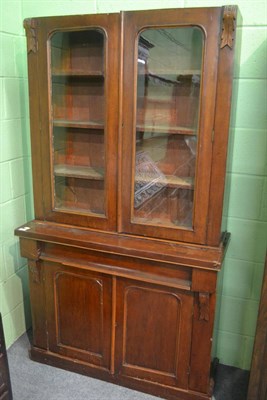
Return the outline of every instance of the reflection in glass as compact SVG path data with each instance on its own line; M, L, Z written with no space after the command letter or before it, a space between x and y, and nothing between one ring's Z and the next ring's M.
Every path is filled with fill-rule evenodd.
M202 31L196 27L180 27L164 29L148 29L140 33L138 40L137 93L136 124L136 149L133 221L148 224L192 228L193 222L194 185L196 164L199 110L199 94L201 78L203 35Z
M105 106L104 99L104 34L98 30L87 30L89 31L56 32L51 39L51 69L53 144L53 167L54 177L53 184L55 209L72 211L82 213L105 214L105 179L104 172L105 168L104 135L105 130L104 121Z

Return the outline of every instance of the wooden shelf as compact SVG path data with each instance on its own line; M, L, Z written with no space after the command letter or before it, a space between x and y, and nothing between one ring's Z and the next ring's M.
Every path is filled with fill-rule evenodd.
M86 179L95 180L104 180L104 168L95 168L91 167L61 164L54 166L54 173L56 176L71 177ZM164 179L160 179L156 181L162 185L166 184L168 187L173 188L189 189L193 189L194 185L194 181L192 177L179 177L172 175L167 175ZM150 179L148 177L147 182L143 176L141 181L144 183L149 183Z
M174 70L176 71L170 70L163 70L154 72L148 72L144 70L139 70L138 72L138 76L144 76L144 75L149 77L154 78L171 83L176 83L176 85L179 81L178 79L168 78L171 77L176 76L177 78L180 76L186 76L201 75L202 71L201 70L193 69L184 69L180 70Z
M61 165L55 165L54 168L54 172L55 176L70 177L83 179L94 180L103 180L104 178L104 169L102 168L96 168L84 166L69 165L63 164L59 164Z
M53 122L54 127L67 127L76 128L89 129L102 130L104 129L104 125L102 122L92 121L87 121L69 120L59 119L55 119Z
M78 70L79 69L71 70L64 70L58 69L60 70L52 70L52 77L85 77L95 79L104 79L104 75L102 71L96 71Z
M165 185L170 188L192 189L194 188L194 178L190 177L179 177L172 175L166 175L165 178L157 178L155 182L163 186ZM142 176L142 179L139 179L134 182L139 183L141 182L145 184L149 184L150 182L152 183L151 179L149 176L146 180L146 177Z
M179 221L173 222L168 219L163 219L163 218L156 220L158 219L153 219L150 221L145 221L145 225L156 226L154 225L163 227L172 228L175 226L179 227L181 229L187 229L192 227L191 222L191 215L188 215L186 219L185 217L183 222ZM140 224L144 224L144 219L139 217L134 217L134 222Z
M142 132L148 131L151 132L175 134L190 135L196 135L197 133L195 129L185 127L177 126L151 125L137 124L136 129L137 131Z
M179 177L172 175L168 175L166 176L167 182L167 186L173 188L192 189L194 188L194 178L190 177Z

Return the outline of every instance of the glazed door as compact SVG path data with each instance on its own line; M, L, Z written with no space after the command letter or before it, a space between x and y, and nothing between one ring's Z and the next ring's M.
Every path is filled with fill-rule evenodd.
M123 211L120 223L120 231L155 237L199 243L205 243L208 206L212 148L212 137L215 107L217 64L219 46L217 40L220 27L220 8L205 9L177 10L130 12L124 14L124 42L122 150L121 202Z
M152 382L160 384L188 389L192 323L193 301L193 294L170 288L128 280L118 279L117 286L117 326L116 349L116 366L118 374L125 377Z
M39 74L38 86L39 110L33 105L32 113L37 112L39 120L38 132L34 132L35 127L32 127L33 136L40 134L39 140L35 139L33 149L35 182L38 204L36 208L45 219L57 222L110 230L114 230L116 225L116 165L117 127L117 114L118 92L117 88L118 72L118 50L120 25L118 14L106 16L83 16L52 18L43 18L37 21L38 48L29 54L30 63L35 61ZM41 162L41 170L36 171L36 165ZM36 124L35 115L32 115L33 124ZM36 159L41 156L41 161Z
M111 278L99 273L96 273L59 264L46 262L44 267L47 315L49 338L49 350L60 355L85 362L94 366L108 370L110 369L111 325L111 320L112 306L110 301L111 295Z

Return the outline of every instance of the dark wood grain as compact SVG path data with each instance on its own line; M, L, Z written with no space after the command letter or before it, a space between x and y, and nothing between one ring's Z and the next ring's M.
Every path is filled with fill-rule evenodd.
M117 319L117 343L116 364L119 374L148 381L153 381L170 386L175 386L188 389L188 382L189 360L191 337L191 317L193 309L193 299L192 294L188 294L160 286L149 285L134 281L118 279Z
M79 229L79 228L35 220L28 223L16 230L16 234L20 237L70 245L76 247L90 249L108 253L122 254L151 260L161 260L166 262L206 269L220 270L225 250L225 244L222 240L219 247L204 246L171 241L127 235L108 232L96 231L89 229Z
M84 361L99 367L109 369L110 365L111 312L111 304L109 300L111 293L111 279L101 274L71 267L67 265L63 266L57 263L44 262L45 276L45 287L47 302L46 306L49 335L49 350L73 359Z

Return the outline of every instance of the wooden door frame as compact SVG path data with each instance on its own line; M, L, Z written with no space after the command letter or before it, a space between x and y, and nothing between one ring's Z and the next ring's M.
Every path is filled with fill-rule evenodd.
M125 27L123 31L123 43L124 49L123 72L122 114L121 147L120 151L122 155L127 154L127 158L122 156L120 169L123 173L119 180L119 204L123 210L118 219L118 231L139 235L204 244L206 240L207 223L212 160L212 137L214 124L217 83L217 74L219 55L219 45L217 40L220 30L221 8L201 8L190 10L190 16L184 9L168 10L159 15L156 11L126 12L122 14L122 20ZM199 127L199 151L196 174L196 183L193 227L189 229L161 227L139 223L132 221L131 209L134 174L134 158L133 145L135 141L135 111L136 97L135 93L136 70L136 41L138 33L147 28L160 27L165 28L177 26L185 27L194 25L202 30L205 40L203 59L203 71L200 100L201 104Z
M33 166L33 183L35 196L35 218L61 223L111 231L116 231L117 221L117 161L115 155L117 154L118 122L117 112L119 99L117 87L119 76L119 62L118 57L120 42L120 13L111 14L83 15L56 17L44 17L25 20L24 25L26 30L28 42L28 66L30 98L30 107L31 139ZM105 170L105 184L106 190L105 197L106 211L104 215L82 214L78 212L56 210L53 206L53 190L52 151L51 145L52 141L52 110L49 94L51 90L49 56L49 41L55 32L77 31L86 29L101 29L105 37L105 66L107 78L104 83L106 96L105 103L106 114L105 119L105 153L106 157ZM33 41L36 47L32 46Z

